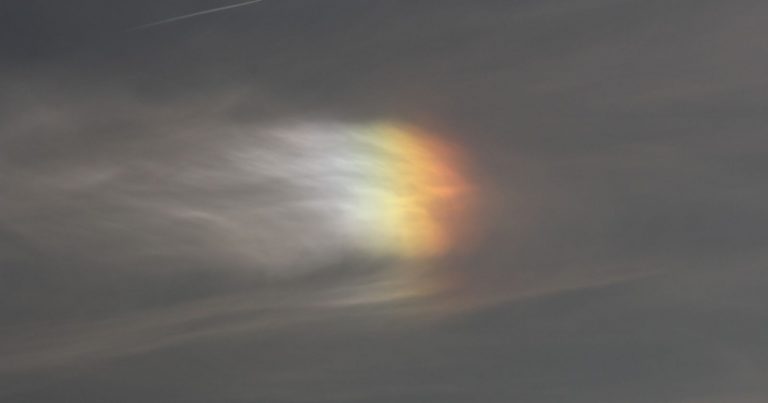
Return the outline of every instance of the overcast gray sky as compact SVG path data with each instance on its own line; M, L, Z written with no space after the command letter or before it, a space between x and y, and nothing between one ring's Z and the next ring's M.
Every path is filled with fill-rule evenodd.
M751 403L768 401L768 288L766 238L768 214L766 115L768 4L755 0L269 0L180 19L176 18L238 3L222 0L2 0L0 16L0 402L215 402L219 403L466 402L594 402ZM461 170L475 201L462 238L450 253L430 259L418 289L439 290L414 296L402 291L414 284L392 283L392 273L417 264L373 253L359 245L376 226L357 225L355 232L340 224L349 212L348 194L364 163L366 130L377 122L398 122L423 129L461 153Z

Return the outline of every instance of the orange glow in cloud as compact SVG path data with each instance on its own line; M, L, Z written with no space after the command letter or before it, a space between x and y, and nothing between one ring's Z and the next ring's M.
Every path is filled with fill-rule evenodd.
M456 279L449 273L439 270L437 259L448 256L461 246L463 231L469 218L472 201L476 196L474 190L464 172L458 149L439 138L415 127L384 122L364 130L364 140L367 145L369 162L363 165L367 168L361 187L358 217L363 215L369 245L374 251L395 257L401 262L394 272L396 276L398 285L388 291L392 297L428 295L454 285Z
M367 204L377 218L372 229L383 246L407 259L421 259L441 256L450 251L455 244L459 225L465 218L470 188L462 174L453 150L436 138L413 127L382 123L373 129L371 139L376 147L376 171L371 175L378 191Z

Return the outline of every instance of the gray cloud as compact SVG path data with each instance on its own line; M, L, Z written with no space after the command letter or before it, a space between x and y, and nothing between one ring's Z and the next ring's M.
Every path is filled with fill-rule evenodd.
M137 32L124 30L150 21L230 4L216 1L8 1L1 9L0 122L0 335L0 397L10 401L288 402L495 401L749 402L766 400L765 295L763 239L768 215L765 208L763 114L765 5L756 1L478 1L280 0ZM326 216L291 204L307 189L269 177L276 162L243 165L238 156L280 155L273 131L316 121L359 123L393 119L425 127L463 148L484 208L472 246L436 265L459 281L455 290L420 300L350 303L379 283L383 262L336 250L325 226L307 224ZM306 265L289 276L273 275L286 262Z

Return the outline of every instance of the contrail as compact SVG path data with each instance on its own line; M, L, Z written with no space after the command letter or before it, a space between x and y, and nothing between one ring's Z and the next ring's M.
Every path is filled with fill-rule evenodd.
M130 28L126 31L134 31L141 30L157 26L175 22L204 15L218 12L241 7L261 2L265 0L253 0L247 2L230 5L202 11L166 19Z

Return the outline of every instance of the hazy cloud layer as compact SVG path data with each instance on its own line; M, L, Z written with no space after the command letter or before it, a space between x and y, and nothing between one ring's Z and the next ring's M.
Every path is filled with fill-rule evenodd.
M0 5L0 317L0 400L18 402L430 402L758 402L767 399L765 236L768 214L764 182L766 54L763 49L768 6L759 1L633 1L275 0L137 31L129 28L233 3L213 0L113 1L9 0ZM482 202L473 243L436 266L460 286L423 300L363 298L388 281L382 273L390 263L361 254L331 223L335 213L311 201L333 194L330 184L303 175L302 164L314 161L281 133L321 122L364 123L393 119L427 128L463 149Z

